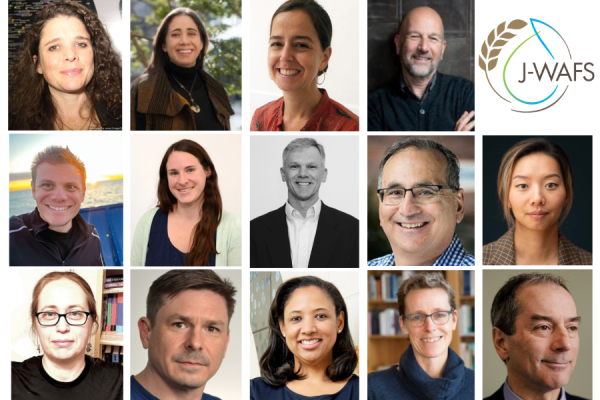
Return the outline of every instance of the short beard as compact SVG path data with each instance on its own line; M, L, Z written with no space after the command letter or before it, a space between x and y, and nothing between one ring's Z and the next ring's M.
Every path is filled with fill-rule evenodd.
M422 67L418 67L409 61L411 60L406 60L400 56L400 61L403 68L401 68L413 77L418 78L425 78L431 76L437 69L438 61L432 60L430 66L425 69Z

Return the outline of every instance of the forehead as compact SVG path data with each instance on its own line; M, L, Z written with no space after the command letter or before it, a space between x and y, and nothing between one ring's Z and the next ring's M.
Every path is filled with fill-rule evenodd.
M409 291L405 298L404 305L406 314L409 314L417 312L429 312L445 310L443 311L449 311L451 306L450 306L448 294L443 288L427 288L425 289L414 289Z
M169 156L166 166L168 170L169 169L177 167L186 166L199 165L200 163L198 159L193 155L189 153L180 151L173 151Z
M83 36L88 37L87 29L83 23L78 18L70 16L60 15L47 21L46 21L41 32L41 38L46 38L53 39L55 35L64 34L68 36Z
M535 153L523 157L518 160L513 167L512 176L520 175L532 177L536 175L545 176L549 174L557 174L562 177L560 166L556 159L543 153Z
M40 293L38 301L39 301L38 308L42 308L48 306L60 306L79 305L84 306L87 302L85 293L81 287L76 283L68 279L60 279L58 280L52 281L46 284Z
M294 311L302 311L300 310L308 311L323 308L335 312L335 306L332 300L325 291L315 286L309 286L296 289L290 296L284 308L284 314Z
M443 35L443 24L439 15L432 10L425 8L421 8L411 11L405 18L403 26L404 33L412 32L432 34Z
M190 16L186 15L178 15L171 20L168 27L169 32L176 29L191 29L198 30L198 27L195 22Z
M308 147L303 147L295 150L287 154L285 161L287 163L308 162L314 162L318 163L322 162L321 154L317 148L313 146Z
M426 183L433 184L442 184L446 183L445 179L446 171L446 161L442 154L435 150L427 149L423 150L413 147L409 147L398 152L388 159L383 169L382 178L383 187L387 187L391 183L399 184L406 188L411 187L416 184Z
M301 10L291 10L293 11L288 11L277 14L273 19L271 26L271 36L308 36L318 43L318 35L311 17L305 12Z
M156 319L159 321L166 319L174 315L180 315L195 320L212 320L221 321L227 324L228 320L227 304L224 297L210 290L202 289L203 290L189 289L181 292L172 298L166 297L162 306L158 311Z
M74 165L65 163L57 164L52 164L47 162L43 162L36 167L36 181L47 180L59 183L68 182L73 182L82 180L82 176L78 170Z
M556 319L577 317L577 310L572 296L562 287L552 283L544 283L542 284L526 284L518 289L516 298L520 306L520 312L516 320L524 323L529 320L531 316L535 314L552 317Z

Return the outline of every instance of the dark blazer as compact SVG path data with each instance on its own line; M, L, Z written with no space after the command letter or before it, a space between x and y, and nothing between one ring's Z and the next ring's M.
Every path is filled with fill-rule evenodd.
M330 207L322 203L317 229L309 261L309 268L325 268L348 267L359 268L359 221L354 217ZM292 261L289 237L284 206L252 220L250 226L250 268L292 268Z
M515 265L514 236L514 227L496 241L483 246L483 265ZM559 232L559 244L558 265L592 265L592 253L577 247Z
M503 390L503 386L502 385L498 391L497 391L492 395L484 399L485 400L504 400ZM586 400L586 399L576 396L568 394L570 393L565 393L566 397L567 400Z

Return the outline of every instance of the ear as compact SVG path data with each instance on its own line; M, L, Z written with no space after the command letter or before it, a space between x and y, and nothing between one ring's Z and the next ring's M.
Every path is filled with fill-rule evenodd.
M285 335L285 326L282 320L281 319L278 321L279 323L280 330L283 335Z
M321 183L326 182L328 172L327 168L324 168L323 173L321 179Z
M210 178L208 177L212 176L212 169L211 171L210 167L206 167L205 170L206 178Z
M32 192L32 196L35 200L35 187L33 179L30 183L31 185Z
M38 64L38 56L34 55L32 57L34 65L36 66L36 72L39 74L43 74L43 71L41 66L39 62Z
M404 320L403 316L399 316L399 322L401 330L403 334L407 335L409 334L408 330L403 321L405 321Z
M456 216L456 222L457 224L461 222L464 217L465 212L464 205L465 201L464 196L464 190L461 188L457 190L456 197L456 201L457 201L456 205L457 209Z
M394 40L395 45L396 49L396 54L399 55L400 55L400 53L402 45L402 40L399 33L395 35Z
M343 311L341 311L339 316L337 318L337 328L338 332L342 331L344 328L344 321L345 315Z
M285 172L283 167L281 167L280 170L281 177L283 182L286 182L286 177Z
M453 316L452 329L453 331L456 330L458 317L458 313L457 310L454 310L453 312Z
M503 361L508 361L510 357L509 354L509 350L508 335L507 335L497 327L494 327L492 331L492 338L496 352Z
M141 341L144 348L144 349L148 349L151 335L151 324L148 318L146 317L141 317L138 321L138 327Z
M82 188L82 198L81 202L83 203L85 200L86 188L87 188L85 184L85 182Z
M230 339L230 331L228 328L227 336L227 340L223 354L223 358L224 360L227 350Z
M443 42L441 53L440 56L440 60L443 60L443 56L447 45L447 43L444 39Z
M332 53L332 49L330 45L325 51L324 51L322 60L320 65L319 70L320 71L324 70L328 64L329 61Z
M163 52L167 53L165 52L167 52L166 48L166 44L164 42L161 47Z

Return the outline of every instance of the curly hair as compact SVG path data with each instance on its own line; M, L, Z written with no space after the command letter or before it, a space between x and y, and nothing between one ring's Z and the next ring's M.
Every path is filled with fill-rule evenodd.
M24 44L15 64L10 68L9 79L9 112L10 130L53 130L58 115L48 85L43 76L36 71L39 60L39 49L42 32L47 21L60 16L74 17L80 20L86 28L92 44L94 60L94 74L85 89L88 100L94 110L106 109L107 117L113 119L122 119L122 75L120 58L114 50L109 36L97 15L84 6L75 2L60 1L49 5L38 12L33 23L25 35Z

